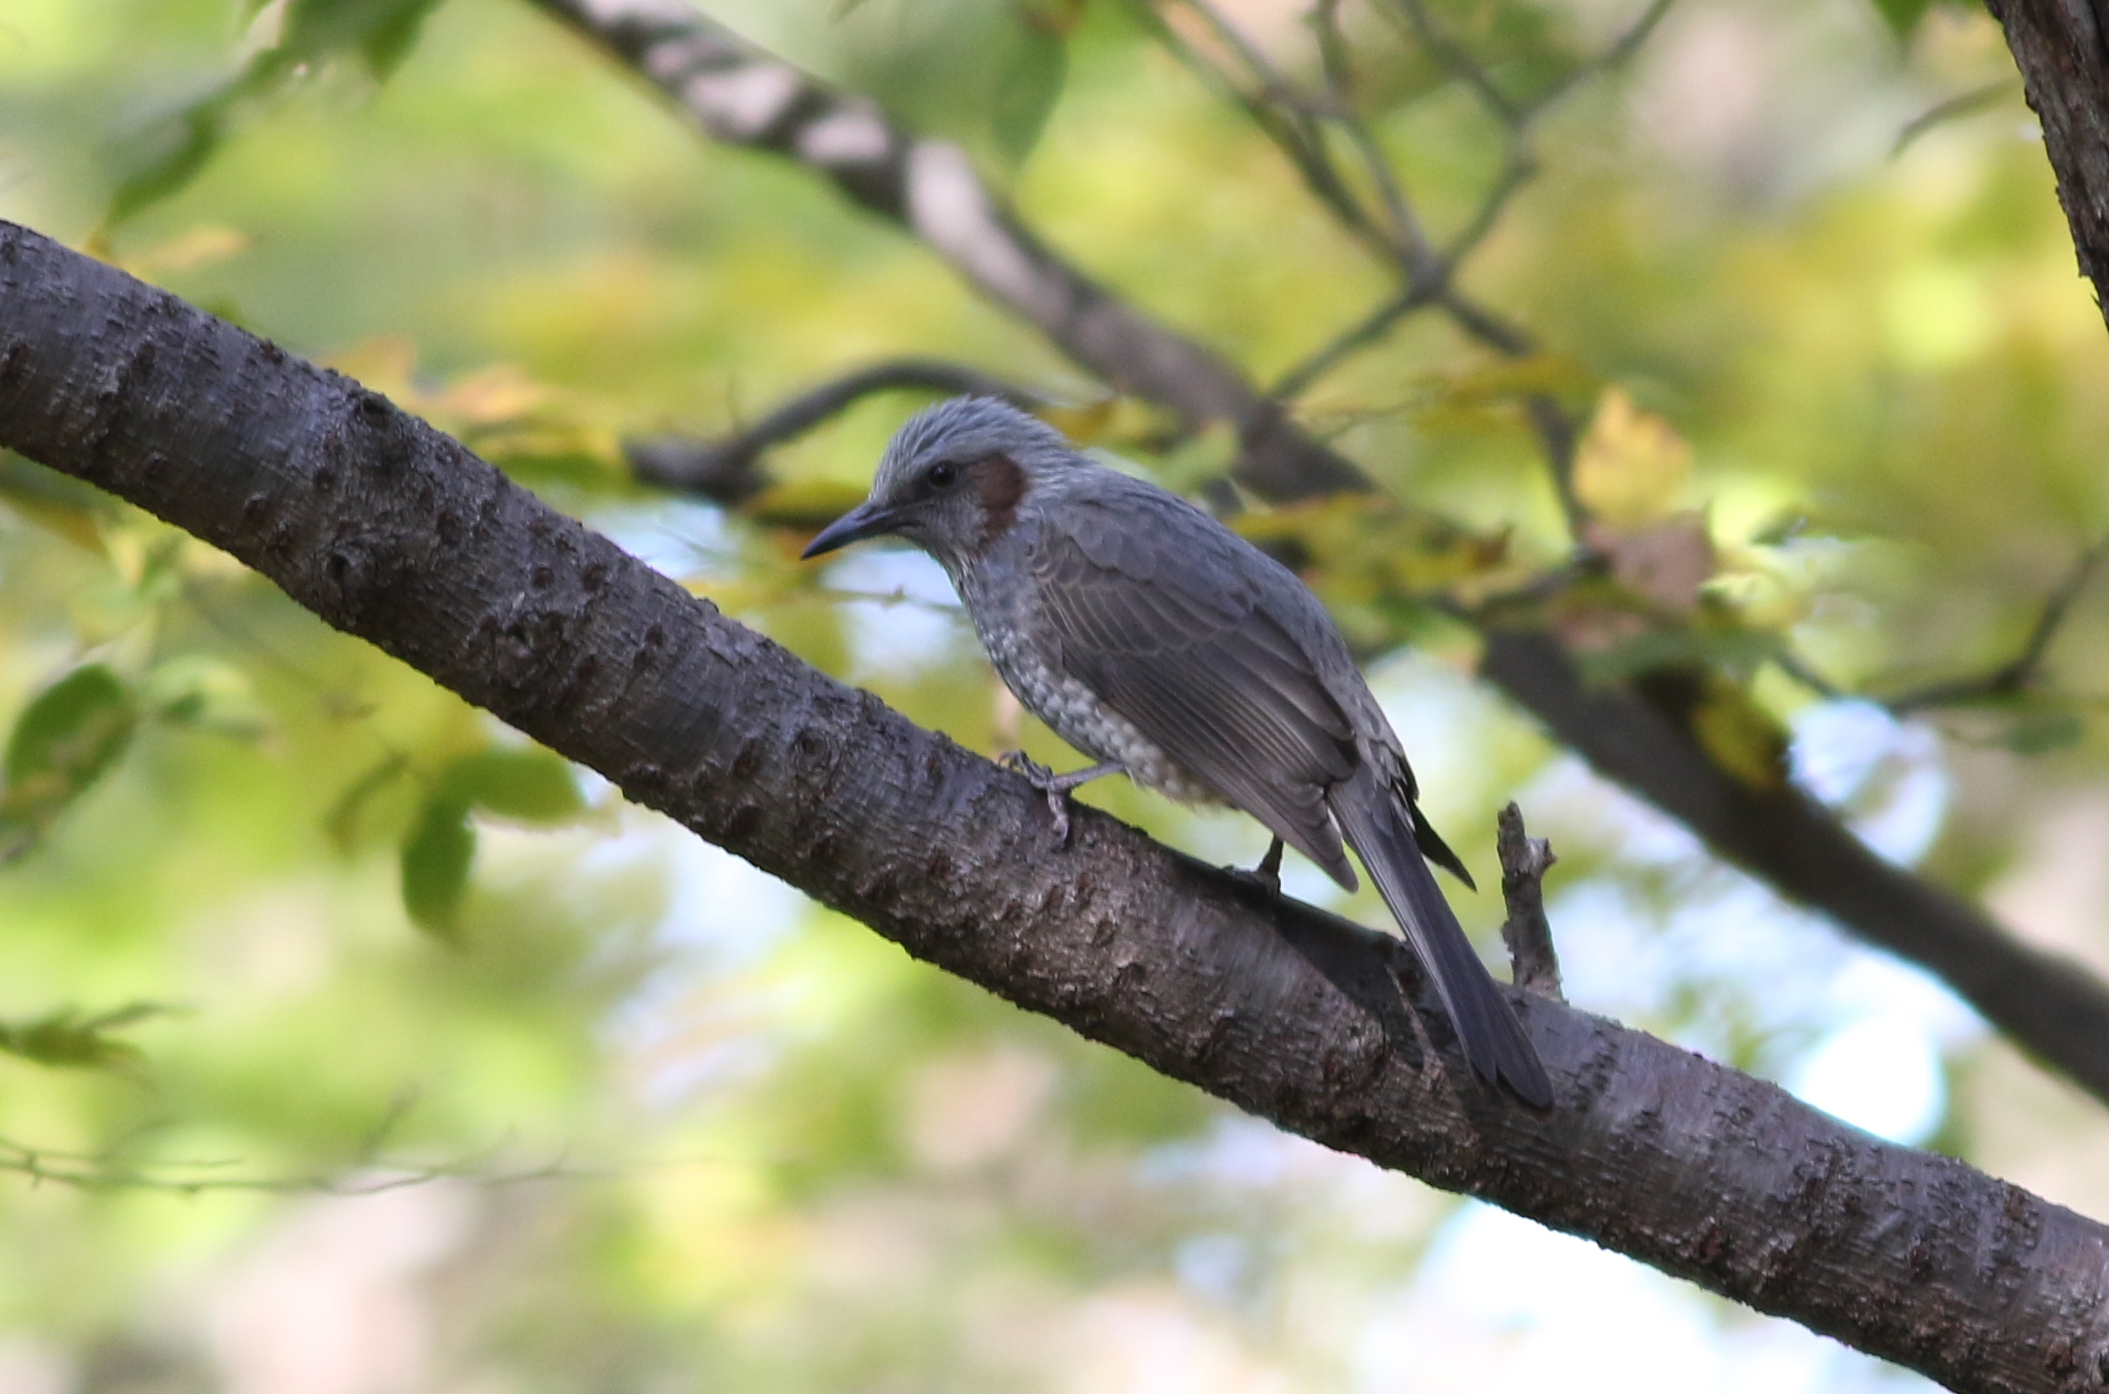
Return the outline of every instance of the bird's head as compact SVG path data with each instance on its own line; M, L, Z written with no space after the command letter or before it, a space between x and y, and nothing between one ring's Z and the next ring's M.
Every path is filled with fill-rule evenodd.
M816 535L801 555L809 559L870 536L899 535L950 566L969 561L1011 528L1023 503L1051 474L1086 464L1055 429L995 397L957 397L929 407L903 424L884 452L868 500Z

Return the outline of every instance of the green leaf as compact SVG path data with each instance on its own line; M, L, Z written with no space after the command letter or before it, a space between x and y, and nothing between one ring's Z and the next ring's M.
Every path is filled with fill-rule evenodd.
M1020 27L1019 39L999 73L991 119L991 133L998 152L1012 166L1021 165L1034 149L1062 92L1066 78L1067 48L1061 38L1044 25L1028 22Z
M7 451L0 451L0 499L23 517L92 552L102 547L101 522L113 512L112 499L89 486Z
M428 933L449 942L455 942L458 917L477 840L465 802L441 794L429 799L401 849L401 888L405 909L412 921Z
M582 811L584 804L567 762L540 747L527 748L489 748L460 757L447 768L440 780L442 796L497 816L532 824L548 825L564 822Z
M366 805L373 797L408 770L410 761L400 753L391 751L351 783L332 805L324 820L324 827L334 846L342 853L349 853L357 845L358 823Z
M315 65L348 53L356 53L374 78L385 80L410 52L425 16L436 7L438 0L290 0L276 55L286 66Z
M474 809L528 824L551 825L575 817L585 807L568 764L543 748L490 748L463 755L444 768L401 850L402 895L407 913L421 929L452 942L478 841L469 816ZM353 785L345 800L359 800L394 776L396 768L385 762Z
M2077 745L2086 735L2086 724L2078 713L2070 710L2041 710L2022 714L1995 738L1997 744L2022 755L2039 755Z
M135 1002L95 1017L82 1019L75 1008L67 1007L26 1023L0 1022L0 1051L51 1067L95 1069L124 1074L138 1074L144 1058L137 1046L107 1035L110 1031L169 1011L165 1005L149 1002Z
M115 227L180 190L199 174L220 145L226 131L228 111L239 84L232 84L158 121L121 142L116 153L119 165L125 170L112 193L104 219L105 228Z
M1907 39L1912 36L1930 6L1930 0L1872 0L1874 7L1896 36L1900 39Z
M439 0L290 0L276 42L254 53L235 77L121 143L118 162L127 169L111 196L104 219L105 233L181 190L204 169L247 108L342 55L355 54L376 81L385 80L411 52L423 21Z
M413 49L423 20L436 6L438 0L394 0L371 7L377 11L357 46L369 72L376 80L386 80Z
M141 696L146 707L161 721L238 740L255 741L270 730L269 714L256 697L246 674L232 664L203 653L176 654L153 668L141 683Z
M1580 666L1585 681L1595 684L1626 680L1652 671L1689 665L1702 665L1746 673L1782 652L1782 642L1778 634L1735 626L1717 628L1681 627L1650 630L1606 650L1581 655Z
M109 770L125 749L137 724L137 704L121 679L101 664L80 666L34 699L17 720L5 753L6 792L0 795L0 821L38 829Z

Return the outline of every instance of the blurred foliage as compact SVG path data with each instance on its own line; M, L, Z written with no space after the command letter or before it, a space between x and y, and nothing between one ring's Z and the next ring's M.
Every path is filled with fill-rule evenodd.
M1299 1144L945 977L658 824L180 535L21 460L0 457L0 718L7 730L0 824L0 1386L33 1367L69 1389L1485 1387L1514 1323L1442 1366L1458 1328L1412 1276L1450 1212L1431 1191ZM1710 863L1471 684L1471 613L1555 626L1596 681L1636 683L1739 779L1803 778L1886 850L2107 969L2101 864L2109 605L2082 591L2032 683L1900 723L1863 703L2000 666L2102 528L2109 352L1996 29L1966 6L1680 2L1625 67L1592 67L1639 8L1538 0L1442 0L1427 11L1512 102L1563 93L1531 129L1537 175L1504 205L1461 281L1543 346L1503 359L1424 312L1318 377L1293 410L1377 476L1389 497L1245 510L1235 525L1303 570L1348 631L1376 668L1440 825L1490 884L1492 809L1514 795L1561 853L1552 913L1577 1001L1788 1080L1848 1026L1897 1008L1896 974ZM772 485L734 512L648 495L622 469L626 434L726 435L799 388L882 357L939 352L1061 397L1051 420L1194 494L1217 491L1236 442L1099 391L905 239L782 162L702 145L634 82L522 0L14 0L0 19L0 208L376 387L798 652L976 748L1071 758L1004 704L931 567L868 549L821 569L795 561L810 529L854 501L908 398L872 399L768 457ZM969 150L1039 230L1106 283L1272 382L1391 292L1386 271L1316 205L1280 154L1117 0L752 0L709 7L738 30ZM1356 112L1440 242L1471 223L1513 138L1389 1L1340 6ZM1934 1138L2073 1204L2101 1206L2103 1128L1965 1026L1936 1034ZM1086 796L1218 861L1252 860L1265 835L1232 814L1186 812L1109 780ZM1554 399L1583 427L1572 487L1593 516L1579 570L1525 410ZM1288 80L1315 88L1320 58L1301 4L1246 0L1221 7ZM379 1355L333 1345L316 1312L381 1312ZM460 1178L328 1203L281 1195L430 1173ZM1825 1388L1867 1387L1865 1367L1815 1364ZM1292 865L1291 891L1340 904L1320 876ZM1483 933L1499 913L1485 895L1459 909Z
M143 1057L137 1046L113 1037L110 1032L166 1010L154 1003L135 1003L85 1019L75 1008L62 1008L33 1021L0 1024L0 1050L40 1064L124 1072L138 1069Z
M136 704L122 682L104 666L89 664L70 672L30 702L16 721L5 752L6 786L0 793L0 825L29 837L106 773L129 744L136 722ZM17 844L16 856L28 846L26 841Z

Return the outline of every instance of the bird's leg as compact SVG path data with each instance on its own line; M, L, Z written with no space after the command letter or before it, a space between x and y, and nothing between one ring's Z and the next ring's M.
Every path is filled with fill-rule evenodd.
M1224 868L1227 873L1236 878L1256 885L1277 898L1281 894L1280 869L1285 845L1281 838L1277 836L1272 838L1269 849L1255 868L1248 870L1234 866Z
M1000 756L997 763L1006 769L1023 776L1032 786L1045 794L1059 844L1066 848L1069 840L1069 818L1065 798L1071 790L1099 777L1122 772L1124 768L1119 762L1102 762L1077 771L1059 775L1029 758L1023 751L1013 750Z
M1280 892L1280 869L1284 851L1284 842L1278 835L1271 839L1269 850L1251 874L1263 881L1277 896Z

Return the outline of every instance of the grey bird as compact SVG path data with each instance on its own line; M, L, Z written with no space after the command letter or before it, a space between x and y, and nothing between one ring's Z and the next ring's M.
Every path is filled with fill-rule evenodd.
M1277 838L1262 869L1270 871L1286 841L1350 891L1358 883L1341 841L1356 851L1429 974L1476 1074L1543 1108L1553 1089L1536 1051L1443 897L1426 859L1471 882L1461 863L1416 810L1417 786L1400 743L1324 608L1294 574L1182 498L1081 455L1055 429L997 399L965 396L933 405L906 422L886 449L867 501L820 532L802 554L810 558L872 536L898 535L931 555L948 573L996 670L1026 709L1097 764L1062 776L1016 760L1045 792L1066 835L1063 799L1079 783L1118 771L1179 801L1228 803L1259 819Z

